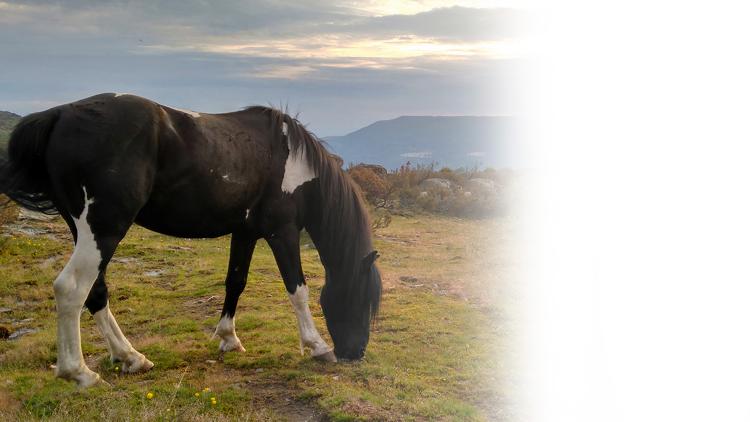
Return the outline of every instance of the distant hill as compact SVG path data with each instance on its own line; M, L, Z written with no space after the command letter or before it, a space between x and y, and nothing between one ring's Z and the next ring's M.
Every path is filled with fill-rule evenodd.
M22 117L10 112L4 111L0 111L0 150L5 151L7 148L7 143L9 136L16 124Z
M512 117L448 116L404 116L389 120L379 121L344 136L333 136L324 138L333 152L341 156L346 164L363 162L382 165L389 169L395 169L408 161L414 164L428 164L435 162L441 167L445 166L453 168L475 166L501 168L518 166L518 159L514 146L516 137L513 132L514 121Z

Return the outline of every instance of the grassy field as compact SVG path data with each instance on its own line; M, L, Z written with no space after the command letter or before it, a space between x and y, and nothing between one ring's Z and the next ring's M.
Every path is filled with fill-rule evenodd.
M379 264L384 277L383 308L374 326L365 360L357 363L324 364L300 355L295 318L268 246L260 241L251 266L250 280L238 306L237 332L248 352L218 354L218 339L211 339L222 306L224 273L228 255L228 238L193 240L168 238L135 226L121 244L108 271L111 309L134 346L156 364L150 372L133 375L119 375L88 311L82 315L82 344L88 365L112 385L81 391L69 382L56 379L50 366L56 361L55 316L52 282L72 250L70 237L60 220L50 223L24 221L1 228L0 243L0 328L12 333L28 329L33 331L18 338L0 340L0 418L71 420L114 419L151 420L507 420L513 417L512 397L507 386L514 375L509 368L511 349L508 342L512 302L497 300L509 294L505 279L512 269L512 258L496 260L489 245L502 245L511 225L503 219L476 221L420 216L395 218L390 227L378 231L375 244L382 256ZM328 338L318 300L324 272L308 239L302 239L303 266L311 289L311 308L321 333Z

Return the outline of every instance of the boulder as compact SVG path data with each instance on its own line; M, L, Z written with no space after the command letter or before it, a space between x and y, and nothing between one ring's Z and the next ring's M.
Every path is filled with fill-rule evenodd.
M477 193L491 193L495 191L495 183L492 179L478 178L471 178L467 183L465 187L469 191Z
M422 181L419 185L420 187L428 189L451 189L452 185L451 181L447 179L437 178L429 178Z

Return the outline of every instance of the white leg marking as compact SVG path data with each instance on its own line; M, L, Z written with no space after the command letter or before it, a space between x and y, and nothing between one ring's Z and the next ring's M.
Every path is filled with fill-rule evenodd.
M84 186L84 209L78 218L73 217L77 233L77 239L73 254L68 262L53 284L56 300L58 319L58 356L56 372L57 376L65 379L76 380L79 385L85 387L92 385L99 381L99 375L90 370L84 362L80 342L80 313L90 290L98 275L101 261L101 253L96 243L87 219L90 205L94 202L93 198L89 198Z
M296 153L293 152L291 142L287 139L288 146L290 151L285 164L285 169L281 187L283 192L293 193L296 188L307 181L314 179L316 175L313 168L308 163L305 154L304 148L299 148Z
M294 294L288 294L297 318L300 335L300 340L303 345L312 349L312 356L320 356L333 350L321 337L315 326L308 304L309 292L307 285L299 285Z
M230 318L225 314L220 320L215 332L214 336L218 336L221 338L220 347L220 351L227 352L235 350L245 352L245 350L236 334L235 330L234 317Z
M122 372L134 373L142 370L144 371L153 367L153 363L147 359L144 355L135 350L131 344L123 334L110 310L108 305L93 315L98 327L106 342L112 361L120 361L122 364Z

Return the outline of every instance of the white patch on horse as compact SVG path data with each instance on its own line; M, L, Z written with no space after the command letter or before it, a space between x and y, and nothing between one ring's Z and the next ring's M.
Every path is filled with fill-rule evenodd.
M219 336L221 340L219 348L223 352L228 352L233 350L237 350L242 352L246 351L236 334L235 330L234 317L230 318L225 314L220 320L215 332L213 336Z
M74 380L81 386L87 387L97 383L100 379L99 375L89 369L83 359L80 340L80 315L85 301L99 273L99 267L102 257L88 220L90 205L95 202L93 198L89 198L86 188L83 186L84 200L84 206L82 212L77 218L71 216L76 228L77 238L72 256L53 284L56 300L58 319L58 353L56 375L62 378Z
M246 220L249 219L250 213L250 209L248 208L245 213L245 218Z
M283 122L282 125L282 132L286 137L288 134L288 124L285 122Z
M115 93L114 97L116 98L121 96L132 95L134 94L126 93Z
M294 153L289 139L287 139L288 146L290 151L285 164L284 176L281 187L282 191L292 194L297 187L310 180L314 179L316 175L313 168L308 163L305 154L305 150L303 146L297 149L296 153Z
M299 285L293 294L288 294L298 321L298 325L300 336L300 348L303 355L304 353L303 345L312 349L312 356L320 356L333 350L322 338L317 330L310 311L308 303L309 297L309 290L307 285Z
M170 107L175 110L183 113L195 118L201 117L201 115L200 113L189 110L177 108L175 107Z
M133 373L142 370L147 370L153 367L153 363L147 359L144 355L135 350L131 344L124 335L107 305L93 315L99 329L106 342L112 361L118 361L122 363L122 373Z
M222 179L226 181L229 181L229 174L224 174L226 175L222 175Z

